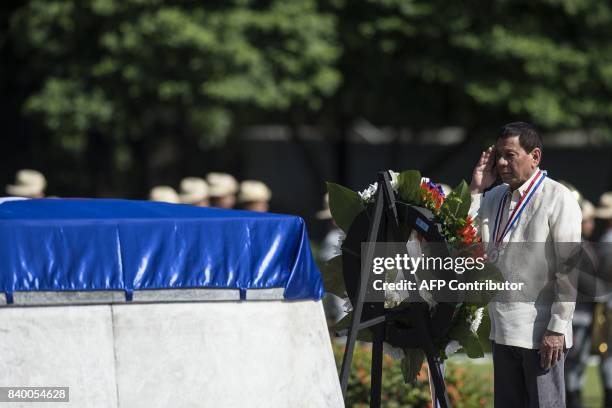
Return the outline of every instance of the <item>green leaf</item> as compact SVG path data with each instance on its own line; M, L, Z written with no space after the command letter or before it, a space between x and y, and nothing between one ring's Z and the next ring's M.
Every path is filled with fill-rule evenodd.
M419 372L423 363L424 359L424 352L420 349L404 349L405 355L401 362L401 368L405 383L410 383L416 381Z
M337 226L346 233L356 216L365 209L357 193L343 186L334 183L328 182L327 187L329 195L329 203L332 216Z
M337 331L341 331L342 330L347 329L350 327L353 314L351 311L334 325L334 329Z
M461 202L457 210L456 216L459 218L466 218L468 215L471 203L471 197L470 193L469 188L465 180L462 180L460 184L452 191L455 192L456 190L460 198Z
M481 344L477 334L470 331L462 338L464 339L459 340L469 358L479 358L484 357L484 352Z
M398 177L398 188L400 199L406 202L413 203L418 205L421 204L420 188L421 182L421 175L419 171L415 170L408 170L400 173Z
M477 334L470 330L470 324L465 320L460 320L451 330L449 337L458 341L470 358L478 358L484 356L484 352Z
M340 331L349 329L351 325L353 314L353 312L350 312L339 321L333 327L336 332L340 332ZM373 342L373 336L372 331L368 328L360 330L357 336L357 340L365 342Z
M449 215L455 219L464 219L468 215L471 203L471 197L467 183L463 180L446 198L441 208L441 213Z
M346 296L346 291L342 269L342 255L338 255L328 261L322 269L323 281L326 292L334 294L340 297Z

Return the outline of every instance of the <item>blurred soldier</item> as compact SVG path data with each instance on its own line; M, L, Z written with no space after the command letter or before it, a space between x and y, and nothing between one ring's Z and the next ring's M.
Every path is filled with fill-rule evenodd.
M344 233L333 221L329 205L329 195L326 193L323 199L323 208L316 213L316 218L326 222L328 226L328 231L321 245L318 256L319 265L325 265L326 262L340 254L340 240L344 238ZM327 320L330 326L345 316L344 307L344 301L339 297L328 292L324 297L323 303Z
M606 230L600 240L601 272L605 280L609 283L612 279L612 192L605 192L600 199L600 205L595 211L595 217L606 220L607 224ZM610 330L610 318L612 315L612 299L608 299L607 306L607 317L609 329L606 344L603 344L604 348L602 351L601 374L604 387L604 403L606 408L612 407L612 360L609 348L612 340Z
M592 344L592 328L594 305L592 301L578 301L576 305L572 321L573 331L573 347L568 350L565 363L566 387L566 402L568 408L582 408L582 399L581 390L584 384L584 371L589 358ZM578 200L582 211L582 234L583 248L593 263L597 264L596 254L588 240L592 235L594 228L594 221L595 209L592 203L582 197L579 192L568 183L561 183L566 185ZM591 291L587 288L592 288L594 276L580 274L578 287L581 294L586 290L587 297Z
M322 262L323 263L340 254L340 240L345 236L341 229L337 227L332 218L332 217L329 205L329 195L326 193L323 199L323 208L316 213L316 218L323 221L326 221L328 225L328 231L324 239L319 253L319 257Z
M240 183L240 191L238 197L238 202L241 208L249 211L266 212L269 210L269 202L271 198L271 191L263 182L255 180L245 180Z
M612 192L606 192L601 196L600 201L600 207L596 209L595 213L595 217L603 219L607 221L607 228L602 237L600 242L612 242Z
M187 177L182 180L180 184L179 199L181 203L203 207L207 207L209 204L209 187L204 179L197 177Z
M591 239L595 228L595 216L596 210L593 204L589 201L583 198L580 203L583 215L582 228L582 232L583 238Z
M43 174L35 170L29 169L22 169L17 172L15 179L15 183L6 186L6 193L10 196L33 198L40 198L44 197L44 193L47 183Z
M210 192L210 200L211 206L216 207L230 209L234 207L236 203L236 194L238 190L238 184L235 178L229 174L225 173L212 172L207 175L206 180L210 187L209 194Z
M149 196L149 200L152 201L171 203L180 203L179 195L172 187L163 185L161 186L156 186L150 190Z

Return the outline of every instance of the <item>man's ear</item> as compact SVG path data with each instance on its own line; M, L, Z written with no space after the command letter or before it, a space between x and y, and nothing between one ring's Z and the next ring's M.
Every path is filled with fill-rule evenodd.
M531 155L535 165L535 167L539 166L539 165L541 161L541 157L542 153L540 148L536 147L530 152L530 156Z

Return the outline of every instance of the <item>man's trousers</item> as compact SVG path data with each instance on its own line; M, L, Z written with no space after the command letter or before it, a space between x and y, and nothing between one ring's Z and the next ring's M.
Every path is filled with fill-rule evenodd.
M495 408L565 408L565 402L564 365L565 353L555 366L548 369L541 368L538 350L509 346L493 343L494 383L494 402Z

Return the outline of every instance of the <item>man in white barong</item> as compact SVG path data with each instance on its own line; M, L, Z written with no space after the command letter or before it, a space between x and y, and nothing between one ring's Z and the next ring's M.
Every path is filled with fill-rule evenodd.
M523 122L514 122L503 127L496 144L483 152L474 170L470 187L472 198L471 212L475 219L491 261L497 263L504 276L508 274L520 280L527 281L527 285L550 283L550 274L555 275L560 254L557 243L579 243L581 238L581 211L576 200L568 189L552 179L539 167L543 150L542 140L533 126ZM494 403L496 408L542 407L565 407L564 361L566 350L572 346L572 319L575 303L567 299L556 300L547 303L537 302L534 297L526 301L490 302L489 309L491 324L490 338L493 343L494 385ZM503 183L492 188L499 175Z

